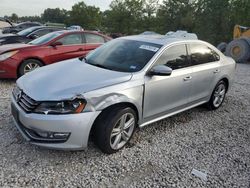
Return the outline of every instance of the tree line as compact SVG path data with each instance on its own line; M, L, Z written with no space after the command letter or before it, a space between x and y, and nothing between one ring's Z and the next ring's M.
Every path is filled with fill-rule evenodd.
M233 28L236 23L245 26L250 26L250 0L165 0L161 3L157 0L113 0L110 5L109 9L105 11L101 11L99 7L86 5L83 1L72 6L71 10L68 10L56 8L55 9L47 8L41 16L31 16L18 18L17 14L12 14L9 18L13 20L46 22L63 23L67 25L79 25L86 29L97 29L107 33L121 33L125 35L137 34L146 31L154 31L163 34L167 33L168 31L185 30L196 33L199 38L215 44L215 45L222 41L230 41L232 37Z

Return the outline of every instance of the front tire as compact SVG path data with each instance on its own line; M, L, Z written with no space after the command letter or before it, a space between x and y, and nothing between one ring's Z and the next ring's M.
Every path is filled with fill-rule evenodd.
M33 59L27 59L29 60L25 60L21 65L19 68L19 75L20 77L27 73L32 71L43 66L43 65L39 60Z
M94 141L96 145L100 148L102 152L109 154L115 153L116 152L123 148L129 142L133 135L137 122L137 117L135 112L132 108L128 107L115 107L113 108L108 110L102 114L100 116L95 123L94 132Z
M207 103L208 109L213 110L217 109L221 106L224 101L227 89L227 85L226 85L225 81L221 80L221 81L216 84L218 85L216 85L209 102Z

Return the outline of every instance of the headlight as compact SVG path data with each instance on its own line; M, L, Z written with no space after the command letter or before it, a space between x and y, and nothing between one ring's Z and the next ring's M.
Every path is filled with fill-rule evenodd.
M4 42L6 40L4 39L0 39L0 43Z
M0 55L0 61L3 61L11 57L17 53L18 53L18 50L14 51L6 52Z
M42 102L34 111L35 113L52 114L68 114L81 113L85 107L86 103L86 101L82 99L76 99L72 101L50 102Z

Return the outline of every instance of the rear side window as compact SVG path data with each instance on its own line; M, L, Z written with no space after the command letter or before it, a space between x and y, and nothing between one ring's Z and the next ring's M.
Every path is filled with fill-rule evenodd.
M173 70L188 67L189 65L189 63L187 54L187 50L186 45L182 44L183 45L179 45L173 46L165 50L164 52L157 61L156 64L159 65L165 65L173 69Z
M80 33L78 34L71 34L67 35L62 38L57 41L60 42L64 45L69 45L82 44L82 37Z
M89 33L85 33L84 35L85 37L86 43L105 43L105 39L101 36Z
M32 34L36 34L38 36L42 36L50 32L50 29L43 29L36 31Z
M207 46L203 44L190 44L190 51L191 61L192 65L197 65L212 62L218 61L220 58L220 56L213 50Z

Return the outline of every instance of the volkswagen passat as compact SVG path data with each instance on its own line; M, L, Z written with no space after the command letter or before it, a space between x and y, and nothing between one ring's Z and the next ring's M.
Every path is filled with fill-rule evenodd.
M226 94L232 84L235 70L235 62L230 58L226 57L212 45L199 40L190 40L179 37L153 36L146 36L141 35L120 38L109 42L92 52L85 58L74 59L44 67L29 73L17 80L17 87L13 89L12 104L12 112L16 126L27 140L36 145L59 149L86 149L90 133L96 145L105 153L113 153L124 147L130 140L136 127L143 127L154 122L205 103L211 109L217 109L222 105Z

